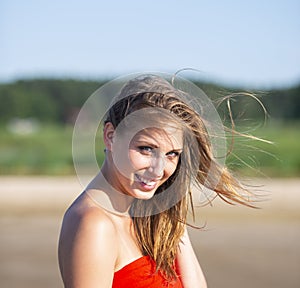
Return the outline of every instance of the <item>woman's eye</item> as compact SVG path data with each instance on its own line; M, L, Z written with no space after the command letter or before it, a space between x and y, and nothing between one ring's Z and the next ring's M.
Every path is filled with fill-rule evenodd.
M167 157L173 159L173 158L177 158L179 156L179 152L173 151L167 153Z
M153 148L148 146L139 146L138 148L140 151L141 152L144 154L151 154L153 150Z

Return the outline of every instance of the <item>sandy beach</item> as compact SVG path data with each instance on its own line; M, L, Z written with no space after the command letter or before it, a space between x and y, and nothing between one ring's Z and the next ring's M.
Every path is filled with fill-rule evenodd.
M206 225L203 229L189 229L193 244L199 260L206 276L209 288L269 288L300 288L300 178L298 179L258 179L252 180L253 184L262 184L261 190L268 194L268 200L258 203L261 209L254 209L228 205L216 199L213 206L201 207L196 209L196 224L200 226ZM57 243L61 222L65 209L82 190L81 186L76 177L11 177L0 177L0 282L2 288L12 288L63 287L60 277L57 262Z

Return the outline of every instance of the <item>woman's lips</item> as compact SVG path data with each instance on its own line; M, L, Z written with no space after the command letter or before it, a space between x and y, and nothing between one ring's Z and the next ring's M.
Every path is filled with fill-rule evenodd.
M135 177L137 181L142 187L148 190L152 190L156 185L158 181L156 180L154 181L153 179L149 179L144 177L137 174L135 174Z

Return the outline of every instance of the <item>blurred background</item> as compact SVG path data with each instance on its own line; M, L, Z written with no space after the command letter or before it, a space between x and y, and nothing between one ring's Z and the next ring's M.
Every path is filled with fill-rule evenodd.
M300 4L299 0L205 1L115 1L77 0L73 1L1 0L0 5L0 258L0 287L62 287L56 253L60 226L65 209L82 190L73 167L72 152L72 129L81 106L95 90L111 79L129 73L151 71L173 73L182 68L192 68L200 71L184 71L180 75L193 81L217 104L222 97L242 91L254 93L259 101L249 97L235 97L231 102L233 117L239 131L268 141L236 137L227 165L257 191L265 196L259 204L260 209L232 206L217 200L210 206L196 208L196 224L206 228L190 230L194 247L210 287L234 288L249 287L295 288L300 286L300 105ZM218 110L225 124L229 124L226 103L222 103ZM100 148L97 154L100 164L104 156ZM259 104L261 100L267 112Z

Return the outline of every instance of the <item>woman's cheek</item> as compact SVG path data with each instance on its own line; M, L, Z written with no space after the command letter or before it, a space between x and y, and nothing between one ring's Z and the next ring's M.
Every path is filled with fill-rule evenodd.
M134 169L145 169L149 167L150 167L151 163L151 157L140 154L142 153L135 152L131 152L129 155L131 162L132 165Z
M166 165L166 169L165 169L168 175L169 178L175 171L177 167L178 161L176 162L170 162Z

